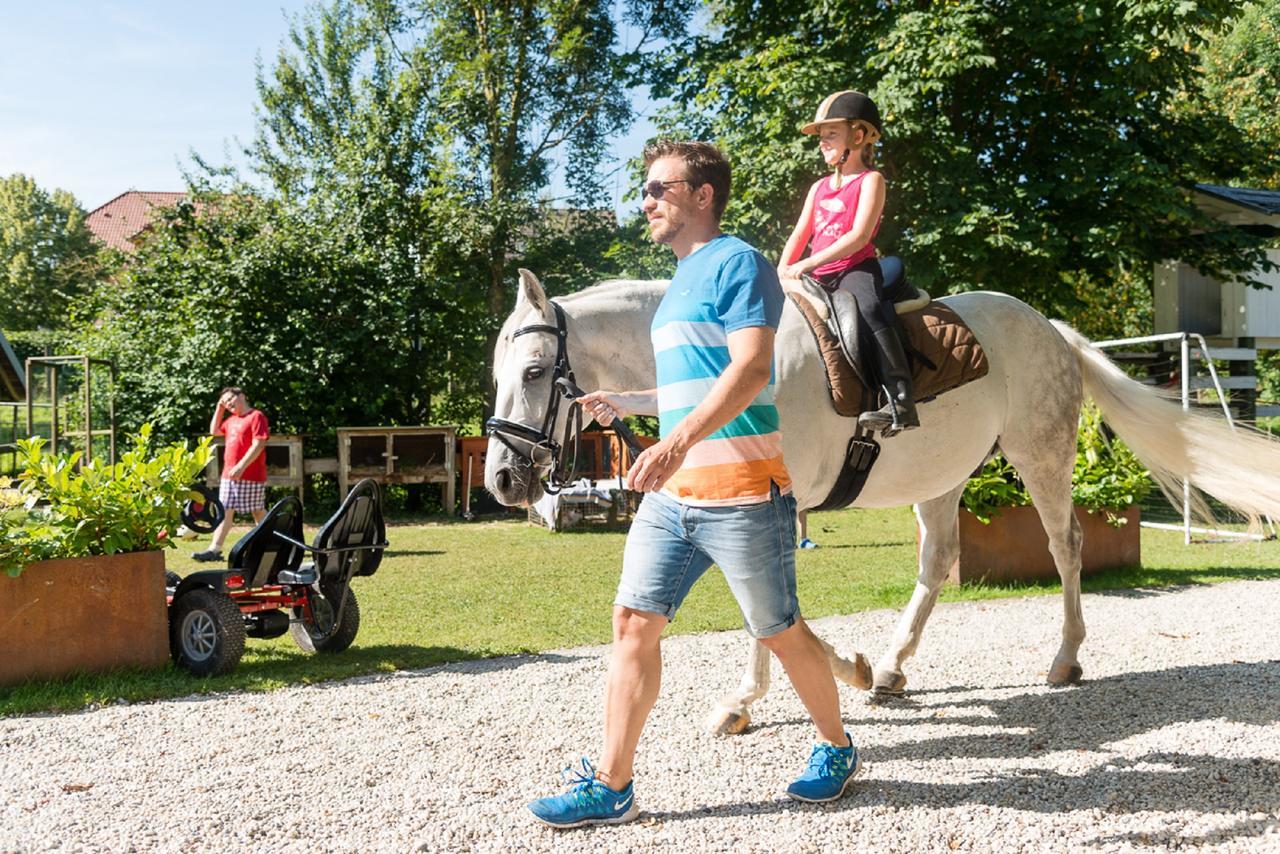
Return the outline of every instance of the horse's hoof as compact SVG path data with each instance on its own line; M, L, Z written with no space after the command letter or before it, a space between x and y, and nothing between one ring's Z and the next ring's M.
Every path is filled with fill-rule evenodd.
M857 654L855 658L855 668L853 680L851 684L856 688L860 690L868 690L872 687L873 681L872 669L867 659L861 654Z
M740 713L718 708L711 713L707 720L707 729L714 735L735 735L740 734L748 728L751 720L748 712L744 710Z
M1082 667L1078 664L1073 664L1068 666L1055 666L1051 668L1047 680L1050 685L1057 686L1072 685L1080 683L1083 672Z
M902 673L882 672L875 673L872 689L876 696L900 696L905 692L906 678Z

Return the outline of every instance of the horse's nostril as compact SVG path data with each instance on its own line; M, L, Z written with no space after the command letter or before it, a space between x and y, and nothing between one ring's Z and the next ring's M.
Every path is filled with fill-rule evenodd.
M500 491L504 492L510 489L511 485L511 475L509 469L500 469L495 476L495 482Z

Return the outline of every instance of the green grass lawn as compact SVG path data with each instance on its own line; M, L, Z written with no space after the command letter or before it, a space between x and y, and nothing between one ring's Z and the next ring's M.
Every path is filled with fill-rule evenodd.
M90 676L0 690L0 715L229 690L268 690L285 685L427 666L452 661L609 642L610 610L620 565L624 533L589 531L553 534L516 520L392 525L387 532L391 546L377 575L353 582L362 610L362 625L354 647L339 655L310 657L298 650L287 636L267 641L250 639L238 670L224 677L196 679L177 669ZM822 548L798 553L799 593L805 615L812 618L879 608L902 608L914 587L916 551L914 519L908 509L815 514L810 516L810 534ZM1143 530L1143 568L1099 574L1083 582L1086 590L1165 586L1250 578L1280 578L1280 543L1234 542L1183 546L1180 532ZM721 576L714 570L696 587L668 632L687 633L740 628L742 620ZM946 587L942 601L1049 594L1059 590L1057 583L1027 585ZM190 544L167 554L169 568L183 575L200 566L189 559Z

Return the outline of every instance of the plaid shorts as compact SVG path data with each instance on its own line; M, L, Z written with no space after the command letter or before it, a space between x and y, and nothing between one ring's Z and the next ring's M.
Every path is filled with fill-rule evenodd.
M265 482L235 481L223 479L220 483L219 498L224 508L229 512L240 512L249 513L265 509Z

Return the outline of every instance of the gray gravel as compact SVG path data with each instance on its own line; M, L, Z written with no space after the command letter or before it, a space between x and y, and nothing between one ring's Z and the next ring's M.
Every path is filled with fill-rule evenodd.
M590 648L456 665L286 690L115 706L80 713L0 720L0 850L649 850L675 845L685 851L1044 851L1179 848L1280 851L1280 581L1230 583L1188 589L1086 595L1084 609L1090 632L1081 656L1087 682L1074 689L1050 689L1041 684L1057 644L1061 604L1057 597L940 605L909 672L909 697L879 705L842 686L845 717L866 758L865 772L846 799L826 807L793 804L779 794L806 758L812 730L784 676L755 708L756 725L744 736L716 739L700 729L713 700L738 680L746 651L740 632L666 640L666 682L637 762L637 824L557 833L532 822L524 801L557 790L559 768L598 748L606 648ZM843 651L881 652L896 614L882 611L817 621L817 630Z

